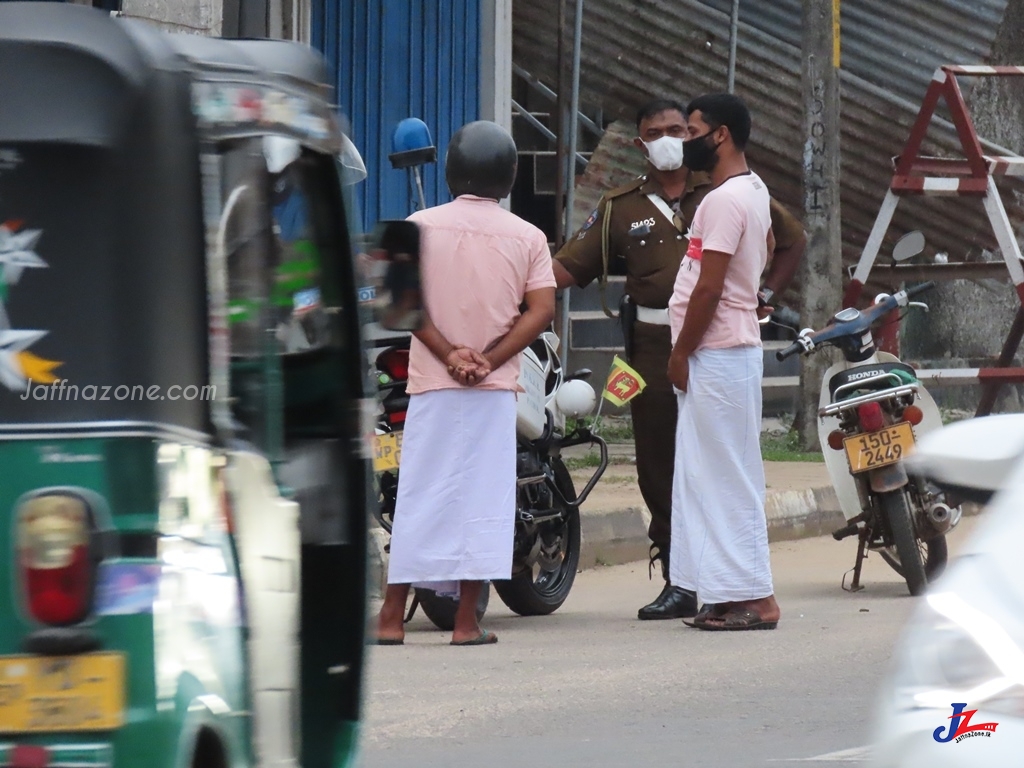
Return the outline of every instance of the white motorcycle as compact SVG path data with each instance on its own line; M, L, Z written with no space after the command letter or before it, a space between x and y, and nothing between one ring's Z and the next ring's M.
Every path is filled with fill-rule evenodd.
M586 379L592 373L584 369L566 378L557 354L560 339L552 332L545 332L522 353L519 383L522 388L517 404L517 503L512 578L493 583L499 596L510 609L523 616L551 614L565 602L574 581L580 556L580 507L607 468L607 445L580 423L566 435L566 418L580 419L593 411L598 396ZM408 339L387 348L376 357L376 374L383 407L377 426L377 460L380 506L375 513L382 527L390 533L394 516L399 476L401 434L409 399L406 390L408 371ZM561 458L562 448L584 444L597 445L601 462L579 495ZM420 604L435 626L448 631L453 629L456 601L420 588L406 621ZM488 590L484 590L476 612L481 618L486 609Z
M810 354L826 346L838 347L845 359L826 370L821 388L818 431L827 468L848 525L832 534L837 541L857 534L859 543L851 584L843 588L858 592L863 561L869 551L875 551L904 578L912 595L918 595L943 571L947 558L946 534L960 522L960 508L950 509L938 487L908 474L904 462L920 436L943 426L938 408L909 365L876 348L871 328L895 310L915 306L927 309L926 305L909 300L934 286L931 282L890 295L880 293L872 306L862 311L850 307L837 313L826 328L818 332L805 328L791 346L777 353L779 361L797 353Z

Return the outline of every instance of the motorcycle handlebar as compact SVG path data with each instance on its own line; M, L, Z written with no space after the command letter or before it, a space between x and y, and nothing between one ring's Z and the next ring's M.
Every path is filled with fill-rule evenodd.
M801 344L794 342L788 347L776 353L776 359L781 362L794 355L800 352L803 348Z
M928 281L912 288L906 290L908 299L934 288L936 284L934 281Z

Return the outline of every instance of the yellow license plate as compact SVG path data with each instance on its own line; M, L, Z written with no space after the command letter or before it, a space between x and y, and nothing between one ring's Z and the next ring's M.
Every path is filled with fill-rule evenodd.
M403 431L374 436L374 471L379 472L391 470L397 470L399 466L401 453Z
M907 457L912 449L915 442L912 428L909 422L902 422L877 432L857 435L845 438L844 445L851 469L854 474L894 464Z
M18 733L109 730L118 728L123 724L125 676L124 655L115 653L94 653L63 657L14 656L0 657L0 733Z

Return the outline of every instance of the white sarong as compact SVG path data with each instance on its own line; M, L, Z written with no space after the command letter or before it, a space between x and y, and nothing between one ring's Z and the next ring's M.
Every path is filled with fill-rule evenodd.
M428 587L444 594L457 594L457 582L509 579L511 575L516 497L516 396L514 392L470 389L448 389L412 395L404 435L387 582Z
M750 346L725 349L701 349L690 358L688 392L677 392L679 406L673 488L670 575L671 584L697 592L699 600L708 603L738 602L763 598L773 594L765 511L765 479L759 441L761 428L763 353L760 347Z

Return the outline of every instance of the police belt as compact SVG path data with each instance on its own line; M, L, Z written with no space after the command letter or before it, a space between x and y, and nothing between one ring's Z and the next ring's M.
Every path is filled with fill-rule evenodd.
M658 309L645 307L636 305L636 320L645 324L660 325L670 325L669 313L669 309Z

